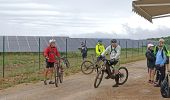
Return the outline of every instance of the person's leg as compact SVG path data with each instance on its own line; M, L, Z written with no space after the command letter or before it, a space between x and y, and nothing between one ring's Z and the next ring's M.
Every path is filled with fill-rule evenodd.
M150 84L151 80L151 69L149 67L148 71L149 70L148 74L149 76L149 80L148 81Z
M165 66L162 66L160 69L160 74L161 72L159 83L160 86L163 81L165 77L165 74L166 70Z
M159 66L157 64L156 68L156 72L155 70L156 75L156 79L155 82L158 82L159 78L159 73L160 75L159 70Z
M113 61L111 64L115 66L114 70L115 76L115 80L116 84L112 86L114 87L118 87L119 85L119 67L118 67L115 65L119 62L117 61Z
M154 81L154 72L155 74L154 69L155 68L151 69L151 81L152 85Z
M111 78L111 74L112 76L110 68L110 65L107 61L106 66L106 72L108 75L104 78L107 79Z
M161 86L159 85L160 77L160 65L156 65L156 78L154 86L157 87Z
M49 66L50 66L48 61L46 59L46 67L44 71L44 84L47 85L47 77L49 73Z
M54 82L52 80L54 67L54 63L50 63L50 69L49 67L50 73L50 80L49 84L54 84Z

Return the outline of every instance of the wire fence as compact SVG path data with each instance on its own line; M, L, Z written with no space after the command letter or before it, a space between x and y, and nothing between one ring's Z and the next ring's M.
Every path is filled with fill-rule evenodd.
M43 42L44 36L43 38L39 37L32 41L36 42L36 44L32 42L31 43L31 39L23 39L21 38L17 40L16 39L12 40L6 37L3 37L0 41L1 41L0 48L0 77L3 78L13 77L20 76L27 74L39 72L38 71L45 68L45 60L43 56L43 50L48 46L48 42L44 40ZM67 57L70 63L71 67L75 68L77 71L76 67L79 68L81 64L82 61L81 54L80 50L77 48L80 48L80 41L85 41L87 45L89 50L88 53L88 59L91 59L91 54L95 55L95 45L98 41L92 41L89 39L79 39L79 43L77 39L71 39L65 38L64 40L63 38L64 43L60 45L61 41L57 41L57 48L59 44L60 46L59 50L61 54L61 55ZM121 57L121 62L123 63L130 59L135 61L135 57L144 57L144 55L146 48L146 41L132 41L124 40L120 41L119 40L119 44L122 48ZM110 40L103 40L106 42L104 42L106 47L110 44Z

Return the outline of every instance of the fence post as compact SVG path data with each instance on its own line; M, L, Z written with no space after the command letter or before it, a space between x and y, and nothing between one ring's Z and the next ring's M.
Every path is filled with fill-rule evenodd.
M67 57L67 44L68 46L67 41L67 37L66 40L66 59Z
M3 79L5 75L5 71L4 73L5 69L5 36L3 36Z
M126 59L127 57L127 40L126 42Z
M41 60L40 53L41 52L40 49L41 48L40 45L41 45L40 42L40 36L39 38L39 71L40 69Z
M132 39L132 62L133 60L133 46L134 48L133 43L134 41Z
M138 56L139 54L139 40L138 42Z
M142 42L142 54L143 52L143 40Z

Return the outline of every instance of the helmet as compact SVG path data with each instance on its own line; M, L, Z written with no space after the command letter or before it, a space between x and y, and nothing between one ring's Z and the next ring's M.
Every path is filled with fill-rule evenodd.
M111 42L112 43L117 43L117 40L116 39L112 39Z
M149 48L154 46L154 45L150 43L146 46Z
M81 41L81 45L84 45L86 43L82 42Z
M98 42L102 42L102 40L98 40Z
M55 43L56 40L54 39L50 39L49 41L50 45L51 43Z

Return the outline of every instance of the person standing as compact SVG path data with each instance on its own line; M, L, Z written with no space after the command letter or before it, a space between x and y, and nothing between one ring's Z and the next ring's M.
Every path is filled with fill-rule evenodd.
M81 44L81 50L83 62L87 57L87 52L88 50L86 45L83 41Z
M154 54L154 50L153 49L154 45L150 43L149 43L147 47L147 50L145 55L146 55L147 60L147 64L149 77L149 81L148 82L152 84L153 84L154 80L154 75L155 71L154 70L155 66L155 62L156 58Z
M44 51L44 56L46 60L46 67L44 75L45 75L44 84L47 85L47 79L48 73L50 75L50 79L49 84L54 84L54 82L52 80L53 73L54 67L54 63L58 61L56 61L56 56L59 57L60 57L60 53L59 53L57 48L55 44L55 40L54 39L50 39L52 40L49 40L49 45Z
M162 39L160 39L159 42L158 46L154 47L157 49L155 49L156 61L155 63L156 67L157 72L158 71L156 75L156 81L154 86L156 87L160 87L161 83L164 79L165 77L166 67L165 66L167 62L167 58L164 44L164 40Z
M159 39L159 44L157 46L156 45L154 50L155 56L158 50L160 45L162 46L163 50L164 51L166 56L166 60L165 65L168 71L169 71L169 57L170 55L166 45L165 44L165 40L162 38Z

